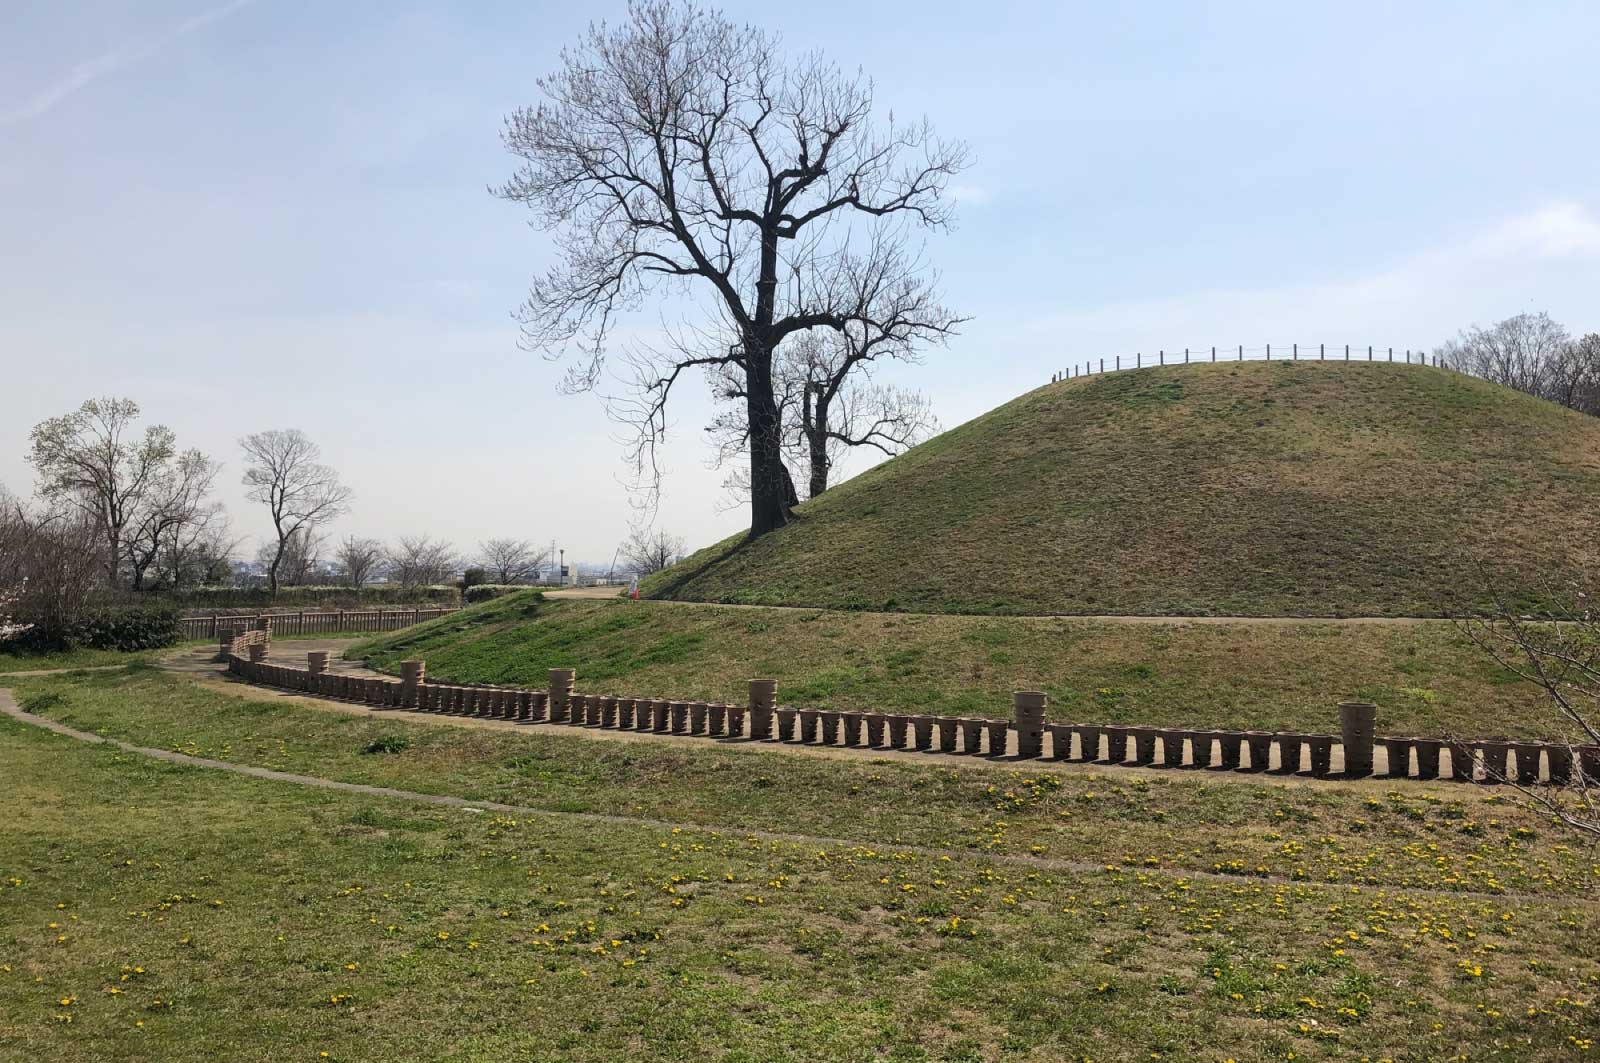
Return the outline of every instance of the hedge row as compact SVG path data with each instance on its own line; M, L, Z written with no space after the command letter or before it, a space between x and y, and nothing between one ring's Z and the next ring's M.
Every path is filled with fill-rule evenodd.
M456 586L434 586L408 587L383 585L358 589L332 586L325 587L311 586L281 588L275 598L266 588L202 588L180 592L161 594L160 600L192 612L238 608L252 609L310 606L333 608L385 607L404 605L431 605L454 606L461 604L461 592Z
M176 645L180 638L179 613L169 605L95 609L58 630L36 625L5 644L32 653L86 648L128 652L163 648Z

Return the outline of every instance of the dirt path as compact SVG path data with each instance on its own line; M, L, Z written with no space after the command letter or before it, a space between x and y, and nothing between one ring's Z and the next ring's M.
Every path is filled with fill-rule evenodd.
M1325 624L1355 626L1378 625L1404 626L1445 621L1439 617L1417 617L1223 616L1036 614L1004 615L985 618L1004 620L1073 620L1115 624L1232 625L1288 626L1304 624ZM647 599L651 604L687 608L736 609L769 609L807 612L830 611L821 607L675 601L666 599ZM619 600L623 589L613 586L568 588L545 591L543 596L552 600ZM946 617L959 614L906 612L889 615Z
M120 751L166 762L310 788L477 812L494 811L526 817L710 833L834 850L867 847L880 852L914 854L933 859L969 859L1035 870L1049 870L1088 874L1107 873L1106 863L1015 854L999 854L898 844L698 822L685 822L587 812L562 811L347 782L188 755L174 751L145 747L79 730L53 720L24 713L8 688L0 688L0 714L24 725L39 728L84 743L109 746ZM1577 898L1518 893L1394 886L1384 888L1399 893L1446 896L1485 896L1545 904L1582 904ZM1131 869L1144 874L1155 873L1237 886L1243 881L1239 877L1202 870L1172 867ZM1285 875L1255 875L1248 882L1306 886L1305 881ZM1311 883L1337 889L1345 886Z

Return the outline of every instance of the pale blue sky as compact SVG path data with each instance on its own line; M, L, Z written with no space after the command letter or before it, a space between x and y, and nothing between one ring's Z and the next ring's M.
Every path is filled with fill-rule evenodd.
M6 4L0 34L0 479L19 494L32 486L23 458L29 426L97 394L123 394L227 464L224 493L239 533L255 538L264 525L241 499L236 438L249 430L303 427L357 490L357 507L335 532L442 534L464 547L495 534L559 539L583 559L606 560L629 519L618 449L596 398L558 396L560 368L518 350L510 316L549 243L485 190L513 168L497 139L502 115L538 99L533 82L591 18L620 16L622 4L177 2ZM972 144L958 229L928 242L950 305L975 319L952 345L895 380L924 387L945 424L955 425L1045 380L1059 365L1139 349L1302 343L1432 346L1464 325L1543 308L1576 330L1600 329L1599 7L1587 3L996 5L830 3L728 6L729 11L876 77L879 104ZM704 468L703 387L683 391L660 521L698 546L740 527L742 512L716 512L720 475Z

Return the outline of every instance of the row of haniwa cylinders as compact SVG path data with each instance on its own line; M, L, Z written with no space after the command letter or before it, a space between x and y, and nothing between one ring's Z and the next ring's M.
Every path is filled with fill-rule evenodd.
M1042 757L1047 736L1052 759L1117 764L1292 774L1307 769L1314 776L1358 777L1373 774L1376 747L1383 746L1386 776L1467 781L1569 784L1573 775L1573 749L1563 744L1490 739L1466 740L1375 736L1376 706L1358 701L1339 704L1340 734L1215 730L1134 725L1058 724L1047 721L1048 696L1040 691L1015 692L1013 720L796 708L778 706L776 680L750 680L748 705L578 693L574 669L550 669L548 691L426 684L423 661L403 661L399 705L427 711L657 733L993 756ZM1600 782L1600 746L1579 747L1583 777ZM312 654L311 672L325 669L326 654ZM1343 757L1336 773L1333 753L1336 745Z

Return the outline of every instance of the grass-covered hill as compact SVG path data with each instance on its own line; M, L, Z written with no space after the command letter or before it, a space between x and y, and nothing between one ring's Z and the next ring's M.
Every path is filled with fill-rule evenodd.
M1324 621L1270 622L1120 621L1059 617L985 617L717 606L647 601L544 600L527 593L497 600L406 630L377 636L349 654L396 673L402 659L423 658L432 680L543 687L552 667L575 667L582 691L713 700L743 700L750 677L776 677L784 703L830 708L1006 717L1015 689L1040 689L1050 694L1052 719L1324 731L1335 729L1337 701L1354 697L1378 703L1383 733L1555 735L1555 716L1536 689L1501 670L1448 621L1347 623Z
M1595 565L1596 498L1600 493L1600 421L1477 379L1419 366L1280 362L1170 367L1076 379L1040 388L836 487L798 510L797 522L750 545L730 538L645 582L644 594L655 598L905 611L1032 614L1429 615L1483 601L1479 560L1486 561L1508 592L1528 605L1551 575Z

